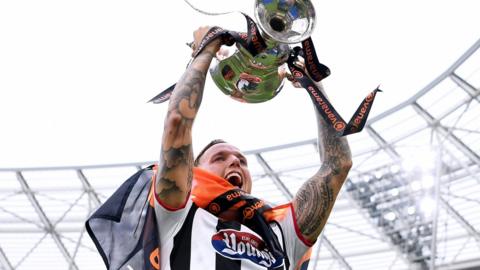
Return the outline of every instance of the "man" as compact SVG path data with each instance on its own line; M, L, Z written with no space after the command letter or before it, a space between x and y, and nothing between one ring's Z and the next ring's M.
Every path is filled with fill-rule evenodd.
M206 75L211 61L221 45L219 40L214 40L193 60L176 86L170 99L167 115L164 124L161 155L155 179L155 211L158 224L160 248L160 269L264 269L271 266L275 259L266 262L268 256L259 249L266 246L256 244L266 240L242 224L224 218L220 218L201 208L196 200L195 185L201 190L201 185L195 183L201 175L227 182L232 186L243 191L241 194L251 192L252 183L247 160L239 149L223 141L216 141L204 149L194 164L192 145L192 126L201 103ZM335 200L352 164L351 155L347 141L344 137L336 139L334 130L317 114L319 154L322 162L318 172L305 182L299 190L291 203L274 209L283 209L280 215L268 221L275 235L273 241L278 241L285 256L285 264L274 269L306 269L309 248L316 241L322 230L332 209ZM194 47L198 45L209 28L203 26L194 32Z

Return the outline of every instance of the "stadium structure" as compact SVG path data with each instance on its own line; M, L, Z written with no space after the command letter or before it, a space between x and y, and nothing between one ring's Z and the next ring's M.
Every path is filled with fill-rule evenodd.
M409 99L370 120L362 133L350 137L354 166L339 197L326 227L313 249L309 269L480 269L480 119L480 40L479 40L443 73ZM104 265L85 229L84 221L121 183L137 170L155 161L124 164L39 168L0 168L0 269L104 269ZM278 205L290 200L305 179L318 169L318 154L316 148L316 139L247 151L254 182L254 194Z

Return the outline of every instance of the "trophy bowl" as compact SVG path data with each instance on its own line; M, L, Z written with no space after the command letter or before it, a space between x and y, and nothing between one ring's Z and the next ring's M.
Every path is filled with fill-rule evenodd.
M300 42L311 36L315 25L316 19L315 10L311 2L307 0L256 0L255 5L255 18L262 33L262 36L276 40L278 42L290 44Z
M240 44L236 42L236 51L230 56L217 58L210 71L213 80L218 88L225 94L240 102L251 103L258 103L268 101L277 95L282 89L284 80L280 70L287 60L290 52L289 44L298 43L311 36L315 23L315 11L310 1L306 0L255 0L255 16L261 37L265 40L266 48L254 56Z

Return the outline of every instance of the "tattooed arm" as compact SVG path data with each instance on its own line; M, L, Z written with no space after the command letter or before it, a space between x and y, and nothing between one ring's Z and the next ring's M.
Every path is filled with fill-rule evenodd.
M333 207L336 198L343 184L352 165L351 154L349 146L345 137L335 138L335 133L333 128L326 123L315 108L318 127L318 148L322 164L319 170L314 176L304 183L297 193L293 201L293 204L296 214L297 221L301 232L309 241L314 242L320 234L324 226ZM316 84L322 92L324 92L321 84Z
M164 129L161 153L156 181L156 195L161 201L169 207L176 208L181 207L185 202L190 191L192 182L193 155L192 150L192 125L202 100L206 74L212 59L219 48L220 44L220 40L214 40L193 60L177 84L170 99L167 116L164 122ZM208 27L202 27L194 32L194 46L198 46L203 37L209 29Z

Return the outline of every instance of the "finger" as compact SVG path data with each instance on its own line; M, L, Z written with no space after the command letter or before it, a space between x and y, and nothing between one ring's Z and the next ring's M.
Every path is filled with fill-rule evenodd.
M190 41L192 42L186 42L186 45L192 49L192 51L191 56L193 57L196 50L196 46L194 41Z
M186 45L192 49L194 52L196 48L196 45L194 41L190 41L192 42L187 42Z
M299 82L295 81L296 82L292 82L292 85L296 88L302 88L301 84Z
M287 74L287 80L289 80L295 88L302 88L301 84L295 79L294 78L291 74Z

